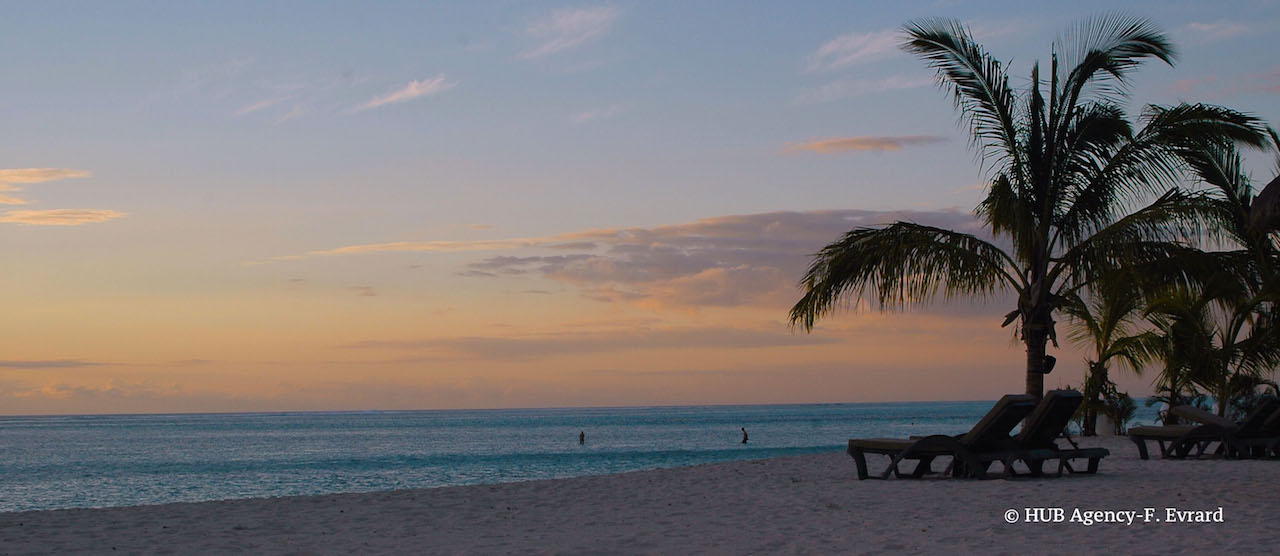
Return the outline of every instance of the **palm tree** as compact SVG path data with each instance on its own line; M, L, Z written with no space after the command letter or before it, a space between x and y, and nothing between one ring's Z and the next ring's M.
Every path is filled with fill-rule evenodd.
M1240 283L1229 273L1224 272L1195 289L1177 288L1152 301L1147 310L1150 320L1165 334L1163 359L1167 362L1164 380L1170 384L1195 385L1214 396L1218 415L1225 416L1229 408L1267 382L1263 377L1280 363L1280 339L1270 318L1259 318L1260 298L1249 296L1240 289Z
M1255 198L1251 180L1245 171L1241 152L1234 143L1194 138L1180 152L1183 159L1202 183L1208 188L1210 195L1197 200L1203 204L1206 218L1212 222L1219 242L1235 248L1212 253L1217 260L1210 266L1232 269L1240 282L1239 287L1245 294L1256 295L1280 289L1280 254L1273 236L1275 231L1264 224L1269 217L1268 192L1264 191ZM1280 172L1280 139L1273 130L1267 129L1277 158L1277 171ZM1278 187L1276 179L1266 189ZM1210 276L1218 276L1221 272L1212 272Z
M1119 275L1098 282L1090 299L1073 298L1061 308L1071 319L1071 339L1078 343L1091 345L1092 353L1086 360L1088 370L1083 387L1085 398L1082 431L1086 437L1096 434L1097 414L1108 407L1104 404L1119 398L1109 377L1109 369L1113 361L1136 373L1140 373L1144 365L1154 354L1149 337L1136 332L1133 327L1134 321L1140 317L1144 308L1144 302L1131 276Z
M1194 343L1203 353L1198 364L1186 369L1188 380L1204 388L1215 396L1219 415L1269 382L1265 378L1280 362L1280 332L1276 328L1276 302L1280 294L1280 253L1273 234L1275 230L1260 224L1270 218L1264 214L1269 209L1266 192L1255 198L1251 181L1245 171L1241 154L1236 144L1209 139L1193 140L1182 152L1182 157L1209 191L1209 195L1197 199L1207 220L1211 222L1216 244L1227 248L1209 253L1188 252L1174 262L1188 268L1209 269L1198 277L1191 273L1195 295L1189 295L1190 288L1179 288L1176 295L1164 297L1153 304L1152 311L1204 330L1213 341ZM1268 129L1279 163L1280 159L1280 137Z
M1169 242L1193 234L1196 212L1187 210L1191 194L1168 188L1181 175L1177 148L1196 136L1261 145L1266 136L1253 118L1223 108L1189 103L1169 108L1147 107L1136 132L1121 108L1130 72L1150 58L1171 64L1175 53L1167 38L1150 21L1117 14L1087 19L1053 48L1047 81L1036 63L1027 89L1015 95L1005 66L976 43L962 22L929 18L906 24L904 48L935 68L940 85L951 92L991 178L986 197L975 210L991 233L1010 248L976 236L909 222L897 222L881 228L855 228L817 253L800 284L806 292L790 311L790 322L811 331L816 320L842 305L846 297L875 299L882 311L922 304L938 295L989 295L1011 291L1017 295L1017 307L1005 316L1004 326L1020 320L1020 336L1026 347L1026 393L1041 396L1047 342L1057 342L1053 315L1081 288L1125 261L1149 260L1167 256L1177 248ZM1168 222L1187 222L1186 226L1169 226Z
M1205 327L1195 318L1181 318L1175 319L1161 313L1151 313L1146 316L1155 329L1143 333L1147 344L1156 357L1164 363L1153 384L1155 393L1145 401L1147 406L1163 403L1169 408L1180 405L1190 405L1208 409L1205 395L1197 391L1189 379L1188 369L1201 357L1196 354L1206 351L1204 346L1212 344L1211 335L1202 331ZM1161 421L1167 425L1178 424L1179 417L1166 409L1160 413ZM1189 296L1184 289L1174 288L1166 291L1165 296ZM1195 315L1195 310L1189 302L1177 303L1187 315Z

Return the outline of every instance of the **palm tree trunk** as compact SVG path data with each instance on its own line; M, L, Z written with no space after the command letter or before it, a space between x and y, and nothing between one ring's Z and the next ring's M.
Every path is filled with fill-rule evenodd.
M1044 346L1048 341L1048 332L1054 323L1047 306L1037 304L1028 311L1024 309L1023 318L1023 342L1027 344L1027 391L1028 395L1036 396L1036 402L1044 395Z
M1216 393L1216 405L1217 415L1225 418L1227 406L1231 397L1229 390L1229 382L1227 378L1227 370L1223 369L1223 377L1219 382L1219 387Z
M1107 369L1099 364L1091 364L1089 374L1085 380L1084 390L1089 399L1085 402L1090 405L1086 410L1082 425L1082 436L1096 436L1097 428L1098 408L1101 404L1103 388L1109 381Z
M1043 325L1031 324L1024 326L1024 340L1026 347L1027 358L1026 363L1026 394L1032 395L1038 400L1042 397L1044 376L1043 370L1045 363L1047 332Z
M1179 424L1179 417L1171 411L1173 407L1181 404L1181 394L1180 396L1181 387L1174 376L1170 376L1169 383L1169 399L1163 422L1165 426Z

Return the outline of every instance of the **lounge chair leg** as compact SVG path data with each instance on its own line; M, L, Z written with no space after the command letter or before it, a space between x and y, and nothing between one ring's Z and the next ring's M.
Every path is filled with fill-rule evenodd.
M1190 442L1184 440L1171 443L1170 447L1171 457L1179 459L1186 459L1190 454L1194 448L1195 454L1192 458L1199 458L1203 455L1204 451L1207 447L1208 442L1200 441Z
M852 447L848 452L854 460L857 468L857 475L859 480L865 480L869 478L866 459L863 451Z
M1035 477L1037 478L1043 476L1043 465L1045 460L1039 459L1028 459L1026 462L1031 477Z
M1145 440L1139 438L1131 437L1130 436L1130 440L1138 447L1139 455L1141 460L1145 460L1149 459L1149 455L1147 449Z
M888 480L891 474L897 478L901 478L902 474L899 469L899 464L907 453L903 452L897 455L892 457L890 464L880 476L879 478L883 480Z
M987 471L991 463L992 462L970 461L965 464L968 469L968 474L973 477L979 479L987 479Z
M921 458L915 467L911 475L912 478L921 478L927 473L932 473L932 463L934 459L933 455L928 457Z
M1013 464L1016 458L1009 458L1000 460L1003 466L1002 478L1007 479L1013 479L1016 475Z

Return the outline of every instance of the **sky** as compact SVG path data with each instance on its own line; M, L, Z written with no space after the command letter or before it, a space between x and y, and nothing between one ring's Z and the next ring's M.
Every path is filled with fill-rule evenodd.
M0 292L0 414L50 414L533 407L992 399L1023 388L1025 354L1010 329L999 328L1010 299L959 300L892 315L851 307L804 333L786 325L809 255L852 227L910 220L978 232L970 212L981 198L984 176L950 101L923 63L898 50L901 25L920 16L960 18L997 58L1010 63L1017 87L1068 24L1110 8L1112 3L958 2L327 3L6 2L0 24L0 123ZM1222 104L1280 124L1280 67L1269 39L1280 20L1275 1L1181 2L1128 2L1126 10L1159 23L1180 50L1175 67L1148 63L1135 74L1130 111L1186 100ZM1084 353L1064 343L1047 387L1081 383ZM1260 185L1272 177L1271 157L1253 152L1248 166ZM1145 396L1151 378L1119 374L1121 388Z

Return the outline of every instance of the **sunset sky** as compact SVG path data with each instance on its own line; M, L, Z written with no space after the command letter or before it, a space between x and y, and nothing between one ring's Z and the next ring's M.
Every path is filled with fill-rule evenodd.
M922 63L897 50L899 26L916 16L958 17L999 59L1012 62L1017 87L1060 30L1112 3L940 3L586 3L210 3L7 2L0 20L0 119L0 242L5 300L0 332L0 414L459 408L989 399L1023 389L1023 349L1000 323L1011 301L945 303L909 314L843 313L820 323L812 334L789 331L786 321L807 256L852 227L905 219L977 231L970 212L982 194L983 177L951 104ZM1202 101L1228 105L1280 125L1280 68L1273 43L1280 5L1266 1L1212 2L1134 2L1127 8L1160 23L1182 51L1176 68L1150 64L1136 74L1133 104ZM1083 354L1065 348L1045 385L1080 384ZM1249 160L1257 184L1272 178L1271 157L1256 153ZM1121 387L1145 396L1150 379L1120 376Z

